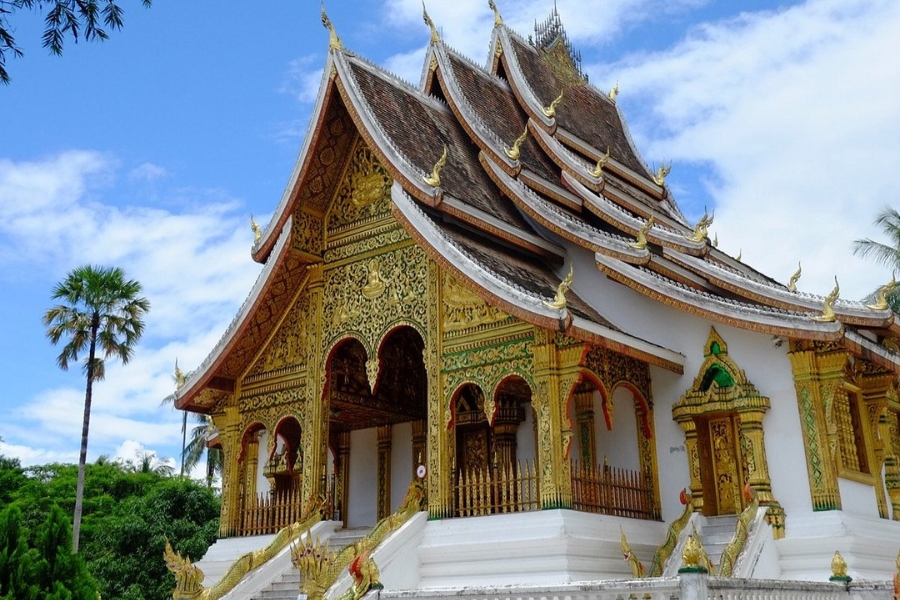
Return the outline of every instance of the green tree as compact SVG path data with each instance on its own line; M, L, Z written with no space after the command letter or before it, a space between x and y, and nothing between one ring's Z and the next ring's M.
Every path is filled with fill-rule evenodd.
M37 559L34 565L35 578L40 591L40 597L49 600L97 600L97 586L88 572L82 557L72 551L71 544L72 535L68 518L60 507L53 505L45 522L37 533L35 545Z
M869 238L858 239L853 242L853 253L862 257L871 259L877 264L882 265L895 272L900 269L900 212L889 206L885 206L878 214L874 222L887 239L888 243L879 242ZM900 312L900 286L896 286L887 293L887 299L894 312Z
M78 552L83 502L84 483L93 383L105 377L105 359L118 358L126 365L144 329L143 318L151 304L141 294L141 284L134 280L127 280L122 269L85 265L75 269L54 288L52 298L64 302L46 311L43 319L47 336L54 345L64 338L68 339L57 359L57 365L67 371L70 362L77 362L79 354L88 353L84 366L86 386L81 444L73 523L73 551Z
M7 507L0 515L0 599L15 599L26 600L38 597L38 587L32 583L33 576L32 567L36 559L35 553L29 549L24 531L22 527L22 517L21 512L17 506L12 505Z
M196 414L198 425L192 428L190 440L185 448L185 469L189 472L200 462L205 452L207 464L206 481L207 487L211 487L214 478L222 473L224 465L224 458L221 449L209 447L206 442L216 430L210 415Z
M61 55L66 36L70 36L77 42L79 38L89 41L102 41L107 39L108 35L104 27L113 30L119 30L123 25L123 10L115 0L0 0L0 83L9 84L10 78L5 66L7 54L16 57L23 55L22 49L17 44L9 18L13 14L23 9L38 10L48 7L49 9L44 16L44 32L42 38L42 45L56 55ZM152 0L140 0L145 7L151 6Z

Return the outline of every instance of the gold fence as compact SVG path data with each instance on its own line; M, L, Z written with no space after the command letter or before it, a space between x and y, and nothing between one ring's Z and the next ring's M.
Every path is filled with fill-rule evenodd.
M476 516L501 513L521 512L541 509L536 472L533 464L527 461L523 464L519 463L502 465L487 469L472 469L458 472L454 487L455 516Z
M654 507L652 479L650 475L624 469L600 465L583 464L576 461L572 463L571 470L573 509L580 511L649 520L660 520L659 510Z
M241 514L241 523L238 534L240 536L250 536L276 533L283 528L299 520L302 516L302 497L299 486L289 490L277 492L263 492L245 502Z

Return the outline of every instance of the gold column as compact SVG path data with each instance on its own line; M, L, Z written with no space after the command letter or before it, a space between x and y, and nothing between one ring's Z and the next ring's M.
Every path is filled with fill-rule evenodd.
M763 419L765 414L765 410L744 410L738 412L741 441L744 463L748 471L747 483L756 492L760 505L768 505L767 520L772 526L775 539L780 539L784 537L784 511L772 494L771 479L768 470L767 458L764 441Z
M343 521L343 526L346 527L348 522L349 492L349 468L351 447L350 438L350 432L345 431L336 434L335 481L335 495L334 493L335 510L339 512L341 521Z
M593 386L583 384L575 391L574 395L577 430L578 437L581 453L580 460L586 465L593 465L597 464L595 429L595 416L593 404Z
M888 432L888 445L890 449L885 458L885 483L889 496L892 508L892 519L900 522L900 411L888 410L885 416Z
M789 353L794 379L807 462L808 474L813 507L815 511L841 509L841 503L837 480L837 429L831 410L837 389L840 385L847 356L846 351L818 351L806 344L795 344L795 349Z
M890 413L889 406L888 393L893 381L892 375L888 373L863 375L860 379L861 393L867 415L870 421L873 443L870 456L874 458L874 464L870 472L875 478L875 489L879 512L881 518L889 518L888 504L890 498L884 494L887 486L888 469L894 466L896 460L893 454L889 417ZM885 473L884 484L882 486L882 467ZM894 517L900 519L895 510Z
M324 388L326 377L321 335L323 319L323 269L321 264L308 265L309 273L310 317L315 326L310 328L308 372L311 392L308 398L305 412L306 422L302 424L301 434L304 451L304 460L302 478L304 513L310 510L313 502L326 493L325 486L327 482L323 481L327 463L328 418L330 400Z
M224 412L213 415L213 422L220 434L222 441L223 463L221 508L220 514L219 537L229 537L237 534L240 520L240 480L238 458L240 451L240 416L236 406L226 406Z
M442 372L443 338L443 306L440 267L433 261L428 259L428 286L427 323L428 333L423 354L428 385L427 398L427 448L425 455L427 468L426 483L428 498L428 509L430 518L444 518L453 516L453 499L451 478L453 469L452 463L454 438L450 426L451 414L448 396L451 392L444 389Z
M243 464L242 483L241 502L242 508L249 506L255 506L257 503L257 486L259 450L259 431L255 431L247 435L247 439L246 446L243 450Z
M391 514L391 462L392 428L390 425L377 427L377 520L383 519Z
M411 466L413 479L417 478L417 469L420 464L427 464L426 449L426 421L422 420L412 421L412 462Z
M685 442L686 456L688 461L692 509L696 512L701 512L704 504L702 480L700 474L700 463L696 423L688 414L683 418L676 419L679 425L685 433Z

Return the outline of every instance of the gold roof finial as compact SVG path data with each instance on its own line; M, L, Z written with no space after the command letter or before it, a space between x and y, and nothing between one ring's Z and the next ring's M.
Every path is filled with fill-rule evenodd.
M521 146L527 138L528 131L527 124L525 129L521 135L515 140L511 148L505 149L505 153L508 157L514 161L518 161L520 158L520 150Z
M742 249L739 249L739 253L738 254L735 258L738 262L741 262L742 256Z
M833 322L837 319L833 309L834 302L838 299L840 290L837 278L835 275L835 287L825 298L821 315L813 317L811 318L815 321L822 322Z
M321 6L321 20L323 25L329 32L329 51L342 50L342 43L325 11L324 0Z
M704 214L695 226L691 235L685 236L688 240L695 242L702 242L708 238L708 227L714 222L714 212L710 216L705 208Z
M897 286L898 284L896 280L896 273L892 273L892 281L878 288L876 295L876 304L866 305L866 307L872 310L885 310L891 307L890 306L887 297Z
M574 266L572 265L568 274L558 286L554 299L551 301L543 301L544 305L553 309L564 309L567 305L566 294L573 282Z
M179 368L177 357L175 363L175 367L174 374L176 385L176 389L180 389L184 385L186 380L184 372Z
M440 36L432 20L428 14L427 11L424 0L423 1L423 19L426 24L430 29L431 34L430 41L432 43L436 43L440 41Z
M260 227L255 221L251 212L250 219L250 227L253 232L254 236L254 245L258 243L262 237L262 233Z
M619 91L618 80L608 94L608 97L611 101L615 103Z
M446 164L448 153L448 149L445 143L443 147L443 152L441 156L435 164L430 175L426 176L423 176L423 181L431 187L437 187L441 185L440 172Z
M719 243L718 240L717 232L716 232L712 241L712 246L715 248L717 248Z
M797 281L801 278L802 270L801 264L798 260L798 267L796 272L791 276L787 287L789 291L793 292L797 292Z
M599 158L596 165L592 170L588 170L588 173L592 176L596 178L601 178L603 171L603 169L608 162L610 158L610 149L608 146L605 154Z
M562 100L564 95L564 91L561 91L558 97L554 99L548 107L542 108L542 111L545 116L549 118L554 118L556 114L556 109L559 104Z
M636 249L641 250L645 249L647 245L647 240L646 235L653 226L655 222L654 216L651 215L649 219L644 224L639 231L636 237L636 241L629 243L629 246Z
M499 11L494 1L495 0L488 0L489 6L494 14L494 20L495 26L503 25L503 21Z
M653 176L653 181L660 187L664 186L666 177L671 171L672 165L671 161L667 167L664 162L658 167L657 171Z

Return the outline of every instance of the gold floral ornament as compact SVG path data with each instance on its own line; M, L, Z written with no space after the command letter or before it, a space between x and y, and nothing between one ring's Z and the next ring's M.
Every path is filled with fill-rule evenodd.
M520 158L521 150L521 146L527 138L528 131L527 124L526 127L522 134L515 140L511 148L505 149L505 153L508 157L514 161L518 161Z
M836 320L836 316L833 307L834 302L838 299L840 290L837 278L835 275L835 288L825 297L821 314L811 318L815 321L820 322L833 322Z
M423 1L423 19L425 23L430 29L431 34L430 41L432 43L436 43L440 41L440 36L432 20L428 14L427 11L424 0Z
M609 161L610 157L610 149L608 146L606 153L598 159L596 165L593 169L588 171L588 172L592 177L599 178L603 175L603 169Z
M714 221L714 212L710 216L705 209L704 214L695 226L691 234L692 235L684 236L689 240L695 242L702 242L708 238L708 229Z
M327 542L323 545L318 537L312 538L310 530L308 530L303 540L291 546L291 562L300 572L302 576L301 585L301 591L307 595L309 600L321 600L329 584L328 576L334 556L329 550Z
M648 243L646 235L654 225L655 221L654 216L651 215L649 219L644 224L639 231L636 237L636 241L629 243L629 246L638 250L642 250L646 248Z
M665 163L661 164L653 176L653 181L660 187L664 186L666 177L671 171L672 167L671 161L667 167Z
M494 0L488 0L489 7L490 7L494 14L494 20L495 26L503 25L503 20L497 7Z
M611 100L614 104L619 93L619 91L618 80L612 89L611 89L607 95L610 101Z
M688 536L682 552L682 567L677 571L680 573L708 573L708 569L703 564L706 554L695 532Z
M424 176L423 181L428 185L432 187L439 187L441 183L440 173L443 167L446 165L448 153L448 149L445 143L443 147L443 152L441 156L435 164L430 175Z
M847 575L847 563L839 551L836 551L833 556L831 563L832 574L829 578L829 581L849 583L853 579Z
M787 287L789 291L793 292L797 292L797 283L801 276L802 272L801 262L798 262L798 267L796 272L791 276Z
M250 220L250 227L253 232L254 236L254 245L258 243L262 237L262 233L260 227L255 221L251 213Z
M890 308L887 298L893 291L897 287L896 274L894 273L890 282L880 287L879 288L876 294L876 302L872 305L867 304L866 307L872 310L885 310Z
M559 95L554 99L548 107L542 108L542 112L546 117L550 118L554 118L556 114L556 109L560 103L563 99L564 93L562 90Z
M182 558L172 547L169 541L167 537L163 555L168 570L174 574L177 586L173 592L173 598L184 599L198 598L203 591L202 582L204 578L204 574L197 566L192 564L189 557Z
M646 576L646 571L644 566L636 557L628 544L623 528L620 525L620 530L621 534L620 539L621 548L623 555L623 559L631 566L632 576L635 578L642 578Z
M324 1L322 2L321 9L321 20L323 25L329 32L329 49L330 51L342 49L342 43L325 11Z
M547 308L563 310L567 305L566 294L573 282L574 266L570 266L570 270L568 274L558 286L554 299L551 301L544 301L543 303Z

